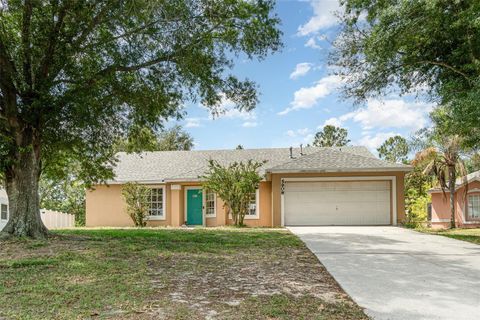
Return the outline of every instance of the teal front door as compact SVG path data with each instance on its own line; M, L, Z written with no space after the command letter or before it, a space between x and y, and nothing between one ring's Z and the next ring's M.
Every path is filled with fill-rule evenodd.
M200 189L187 189L187 225L203 225L203 220L202 207L203 207L202 190Z

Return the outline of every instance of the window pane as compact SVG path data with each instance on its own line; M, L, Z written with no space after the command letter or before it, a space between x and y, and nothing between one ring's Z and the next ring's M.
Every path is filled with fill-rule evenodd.
M163 216L163 188L152 188L151 191L149 199L150 205L150 210L149 214L152 216Z
M206 215L215 215L215 193L211 192L207 192L205 195L205 211Z
M248 215L256 215L256 193L252 193L250 199Z
M4 204L1 204L1 211L0 218L3 220L7 220L8 218L8 206Z
M472 195L468 197L468 216L471 218L476 218L474 219L480 218L480 196L478 195Z

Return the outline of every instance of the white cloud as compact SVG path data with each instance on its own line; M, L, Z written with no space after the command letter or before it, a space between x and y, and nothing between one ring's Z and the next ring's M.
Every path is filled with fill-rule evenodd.
M323 48L317 43L317 42L315 37L310 37L305 44L305 47L308 47L313 49L317 49L319 50Z
M188 128L200 127L201 125L200 121L202 120L199 118L186 118L185 120L186 122L185 127Z
M307 74L312 68L314 64L305 62L303 63L298 63L295 68L295 69L290 75L290 79L296 79Z
M339 22L336 16L335 17L335 12L340 10L341 8L338 0L311 0L310 3L313 9L314 13L313 17L310 18L308 22L298 28L297 34L301 36L306 36L318 32L319 30L328 28L338 24Z
M286 132L287 136L291 137L295 137L296 135L295 131L291 130L289 130Z
M307 143L311 143L312 142L314 138L314 134L309 134L307 135L303 138L303 142L309 144Z
M373 128L408 128L413 130L417 130L426 126L428 121L428 113L432 110L433 106L432 104L417 102L407 102L401 99L392 99L383 101L371 99L367 102L367 106L346 114L338 118L342 122L348 120L360 123L363 129L366 130Z
M219 115L219 118L240 119L243 120L254 120L257 118L255 112L251 111L252 112L241 111L235 108L231 108L233 109L225 109L225 112Z
M289 137L294 139L287 139L289 140L289 144L290 146L294 145L307 144L312 142L314 137L314 135L309 128L300 128L302 129L291 130L287 130L285 134Z
M311 131L310 130L309 128L302 128L300 129L292 130L288 130L286 133L287 136L292 137L304 137L309 136Z
M244 122L242 125L242 127L257 127L258 125L258 123L253 121L254 122L250 121L246 121L248 122Z
M297 130L298 134L304 136L306 135L311 131L307 128L302 128L304 129L299 129Z
M318 127L318 129L322 129L326 126L328 125L332 125L337 127L341 127L342 125L342 121L339 119L335 117L333 117L324 121L324 123Z
M314 86L310 87L302 88L298 90L294 94L294 100L291 102L289 107L278 113L278 115L284 115L290 112L295 110L312 108L316 104L318 100L330 94L334 89L338 87L341 82L340 76L331 75L323 78L317 82Z
M372 136L370 133L365 135L361 138L358 141L358 145L360 145L365 146L371 150L376 152L376 149L381 145L389 138L400 134L392 132L385 133L381 132Z

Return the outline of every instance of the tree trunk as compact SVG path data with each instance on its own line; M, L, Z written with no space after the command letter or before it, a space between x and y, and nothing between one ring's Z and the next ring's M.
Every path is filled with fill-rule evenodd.
M22 140L24 147L18 147L15 153L16 162L10 166L5 174L6 187L9 203L9 220L2 232L3 236L31 237L32 238L46 238L48 231L41 219L40 213L39 194L40 163L39 154L39 145L34 143L33 133L29 137L27 132L23 132Z
M449 185L450 199L451 219L451 227L452 229L456 228L455 209L455 200L454 202L455 196L456 176L455 167L451 166L448 167L449 179Z

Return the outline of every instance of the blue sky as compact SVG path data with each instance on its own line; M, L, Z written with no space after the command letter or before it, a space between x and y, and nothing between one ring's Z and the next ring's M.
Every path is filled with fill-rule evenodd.
M348 128L351 144L368 146L373 152L388 137L398 134L408 137L415 131L428 125L428 112L433 108L430 104L408 97L390 96L369 101L361 106L353 107L351 101L342 101L339 96L340 79L332 75L327 63L330 42L334 40L339 25L333 12L340 10L337 0L295 1L286 1L278 0L276 11L282 21L283 41L285 46L282 51L268 57L262 61L248 61L242 58L237 59L233 73L240 78L248 78L257 82L260 88L260 101L255 111L248 113L238 112L229 101L224 101L223 106L226 111L220 118L212 119L206 109L197 104L186 106L187 116L179 123L194 137L195 149L231 149L241 143L245 148L278 147L296 146L313 142L313 135L327 123Z

